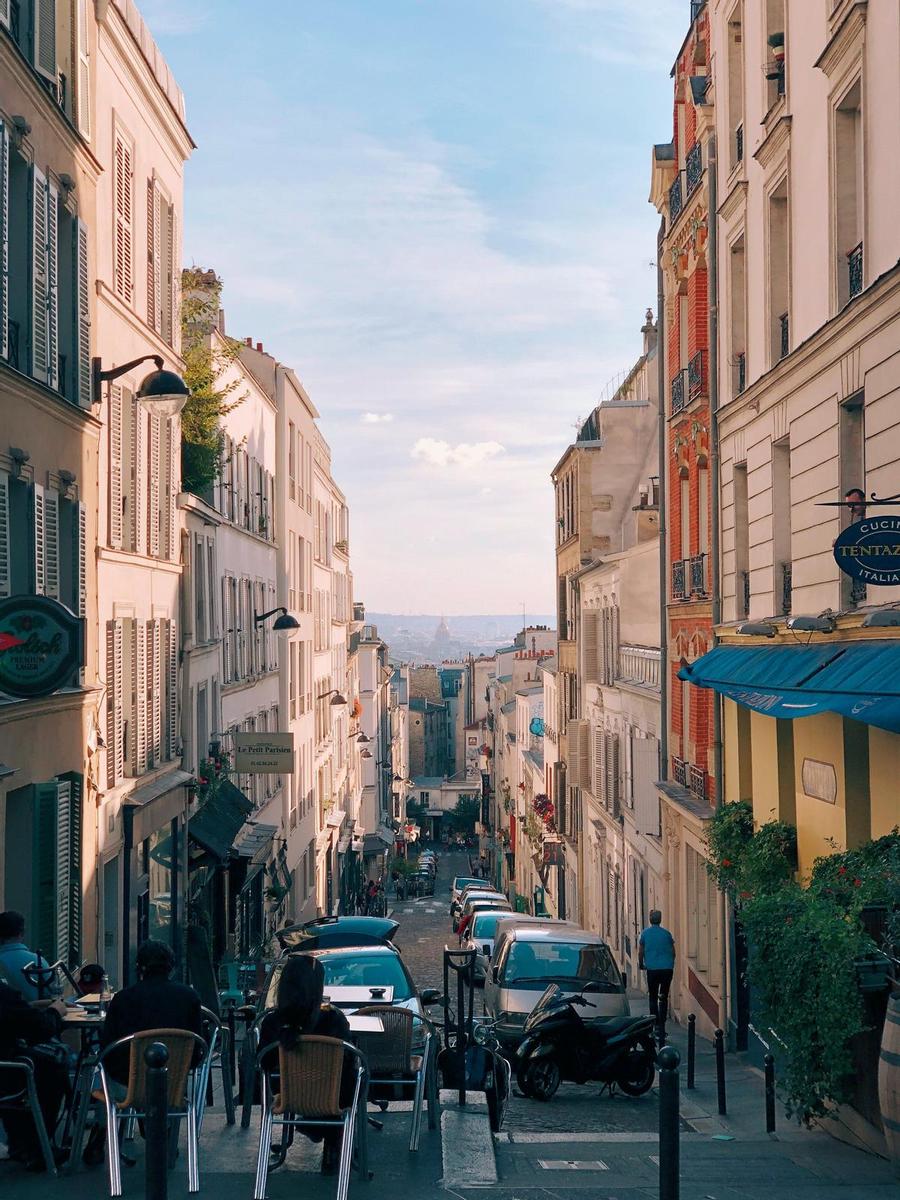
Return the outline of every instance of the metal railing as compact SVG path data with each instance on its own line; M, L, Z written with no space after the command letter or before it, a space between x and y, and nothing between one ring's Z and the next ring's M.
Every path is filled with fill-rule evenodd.
M696 352L689 362L688 369L688 385L689 399L693 401L706 393L706 373L704 352L701 350Z
M685 376L686 372L682 369L677 374L671 381L671 411L673 415L678 413L685 407L686 401Z
M735 357L735 394L739 395L746 389L746 352L740 352Z
M702 553L690 558L690 585L692 594L704 596L707 594L706 565L707 557L706 553Z
M788 313L782 313L779 318L780 346L780 358L784 358L788 355L790 348L790 322Z
M792 594L792 563L782 563L782 614L787 615L791 614Z
M702 147L700 142L695 142L687 152L685 162L686 193L689 197L701 182L703 168L702 157Z
M850 599L852 603L857 604L863 603L867 598L867 587L865 583L857 579L852 579L850 590Z
M687 596L687 575L686 566L688 560L681 559L673 561L672 566L672 595L674 599L685 599Z
M672 773L674 781L684 786L687 786L688 772L688 764L683 760L673 756L672 765Z
M673 223L681 213L684 206L683 201L682 178L679 172L669 189L669 208L670 222Z
M848 268L848 294L851 299L860 293L863 287L863 243L861 242L847 254Z
M742 123L735 128L734 135L735 144L734 148L735 152L735 163L742 163L744 156L744 128Z
M692 794L698 798L706 800L707 794L707 774L704 769L691 764L688 769L688 781L687 785Z

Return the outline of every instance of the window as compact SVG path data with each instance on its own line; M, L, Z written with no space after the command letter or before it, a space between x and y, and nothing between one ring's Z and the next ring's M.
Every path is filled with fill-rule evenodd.
M293 422L288 422L288 464L289 486L289 496L291 500L295 499L296 493L296 431Z
M87 557L85 505L76 499L69 499L54 489L16 479L0 470L0 598L17 594L40 594L59 600L80 616L85 614Z
M208 640L206 587L207 581L207 565L205 561L205 543L201 535L195 536L193 571L194 593L194 600L195 642L204 643Z
M746 346L746 284L745 239L742 234L731 246L729 280L731 360L732 376L732 393L735 397L744 391L747 381Z
M32 918L29 928L33 940L48 961L62 960L72 966L81 961L81 868L83 777L73 772L33 786L31 804L31 846Z
M749 616L750 602L748 488L747 468L746 463L734 465L733 479L734 543L735 593L735 615L736 619Z
M133 299L134 267L133 260L133 143L121 129L116 128L114 135L114 160L112 184L113 188L114 236L113 261L114 267L114 290L121 299L130 304Z
M786 88L785 29L785 0L765 0L765 34L766 38L765 55L766 107L769 111L785 93Z
M681 755L684 761L690 761L691 690L693 685L686 680L681 683L682 716L681 735Z
M790 248L788 194L787 180L782 180L770 196L768 204L769 252L767 257L768 273L769 339L770 364L774 365L790 352L789 308L790 302Z
M789 440L785 439L772 444L772 501L773 547L775 603L773 611L788 615L791 611L792 563L791 532L791 465Z
M680 478L679 484L680 492L680 559L687 559L690 554L690 479L685 475Z
M860 392L839 405L839 423L840 485L842 498L850 488L861 488L865 494L865 412L864 393ZM840 572L842 607L852 607L865 601L867 597L866 585ZM842 529L856 519L847 508L840 508Z
M839 309L862 290L864 279L863 238L863 143L861 93L861 82L857 80L838 104L834 114L834 214L837 296Z
M686 889L688 898L686 951L694 969L707 976L709 983L715 986L720 980L719 924L718 915L718 896L715 884L706 870L705 860L691 845L685 845Z
M744 74L742 20L742 12L739 4L728 21L727 30L727 67L728 77L727 100L730 152L729 164L732 169L742 162L744 157Z
M175 256L176 248L174 207L165 194L155 175L147 181L147 228L148 250L147 289L147 322L170 345L174 344L175 284L176 279Z

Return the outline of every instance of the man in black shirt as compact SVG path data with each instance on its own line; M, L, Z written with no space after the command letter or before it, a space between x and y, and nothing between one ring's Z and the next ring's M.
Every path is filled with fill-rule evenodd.
M57 1037L60 1027L60 1017L54 1008L36 1008L27 1003L20 991L0 982L0 1061L28 1056L33 1065L36 1090L48 1136L52 1139L67 1084L66 1068L50 1056L40 1054L28 1055L28 1049ZM2 1118L8 1139L9 1157L25 1162L30 1169L41 1170L44 1165L35 1127L30 1113L4 1112ZM17 1091L25 1085L22 1071L0 1071L0 1094Z

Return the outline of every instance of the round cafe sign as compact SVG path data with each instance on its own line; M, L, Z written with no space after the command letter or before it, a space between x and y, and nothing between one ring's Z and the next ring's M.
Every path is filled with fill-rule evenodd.
M834 544L834 556L840 569L847 574L863 583L879 586L892 586L900 584L900 516L878 515L854 522L841 532Z
M49 695L72 682L73 673L83 664L84 622L56 600L42 596L15 596L0 601L0 692L16 698L33 698Z

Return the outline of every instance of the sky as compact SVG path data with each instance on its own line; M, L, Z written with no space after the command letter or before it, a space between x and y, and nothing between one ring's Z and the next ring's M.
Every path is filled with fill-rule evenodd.
M655 243L659 217L648 203L652 144L671 138L671 67L689 23L689 0L263 0L254 6L233 0L141 0L140 8L186 95L188 125L197 146L185 175L184 263L214 268L223 280L228 333L255 340L297 372L321 414L321 427L332 448L333 474L349 499L355 595L375 611L509 613L555 609L552 468L611 380L639 357L645 310L656 302Z

